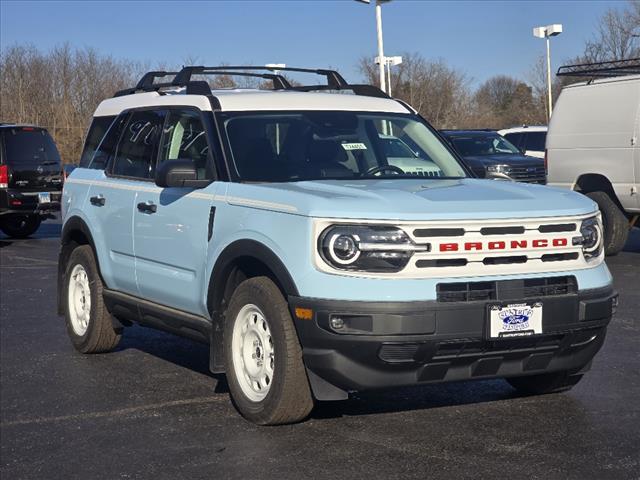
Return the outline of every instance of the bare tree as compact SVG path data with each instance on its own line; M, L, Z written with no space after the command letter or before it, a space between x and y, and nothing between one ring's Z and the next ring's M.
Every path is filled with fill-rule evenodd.
M429 61L417 53L403 53L403 63L393 69L391 83L392 92L394 96L409 103L438 128L452 128L460 125L468 114L468 108L470 96L469 89L469 80L465 74L446 65L443 60ZM377 66L372 63L368 58L361 58L359 62L360 69L368 82L379 86Z
M135 84L141 72L141 66L130 62L115 60L111 57L102 55L91 49L74 49L68 44L63 44L43 54L32 46L12 46L0 53L0 119L7 122L32 123L48 128L55 140L66 164L76 162L79 158L87 126L98 103L105 98L112 96L115 91Z

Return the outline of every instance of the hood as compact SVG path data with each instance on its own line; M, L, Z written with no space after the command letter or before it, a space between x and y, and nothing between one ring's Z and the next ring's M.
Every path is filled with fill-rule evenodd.
M267 184L228 184L227 203L314 217L389 220L436 220L549 217L587 214L597 211L596 204L587 197L572 191L543 186L496 180L465 179L456 180L414 179L384 180L330 180Z
M467 156L463 156L463 160L471 167L484 167L490 165L502 164L515 166L526 165L536 165L538 164L543 165L543 160L538 158L527 156L520 154L497 154L495 155Z

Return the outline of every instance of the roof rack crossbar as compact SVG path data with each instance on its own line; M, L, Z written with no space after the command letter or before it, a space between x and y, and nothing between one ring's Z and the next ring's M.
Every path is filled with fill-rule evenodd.
M175 76L180 72L155 71L151 71L144 74L143 76L137 84L135 88L139 90L144 90L144 89L152 87L154 84L155 79L164 77L169 76Z
M574 65L567 65L559 67L556 74L558 76L591 77L610 77L627 75L640 74L640 58L634 58L630 59L609 61L578 64Z
M203 91L203 82L191 80L193 75L223 75L261 78L272 81L274 90L282 90L308 92L314 91L343 90L349 90L357 95L384 98L391 98L379 88L372 85L360 84L349 84L337 71L328 69L318 69L272 66L227 65L210 67L204 66L185 66L178 72L155 71L147 72L140 80L135 87L116 92L115 97L137 93L159 91L164 88L187 87L187 93ZM326 84L318 85L294 86L283 76L278 73L282 71L310 73L326 77ZM169 82L153 83L157 79L169 76L175 77ZM259 73L264 70L270 73Z
M346 81L337 71L325 69L313 69L293 67L260 66L236 65L234 66L217 66L213 67L197 66L185 66L176 76L174 80L175 84L181 84L190 80L191 75L198 74L206 74L213 73L217 71L243 71L252 70L256 71L263 70L274 72L287 71L292 72L311 73L327 77L327 85L336 89L349 85ZM241 73L233 73L236 75L241 75ZM277 76L284 79L281 75ZM286 89L289 87L282 87Z

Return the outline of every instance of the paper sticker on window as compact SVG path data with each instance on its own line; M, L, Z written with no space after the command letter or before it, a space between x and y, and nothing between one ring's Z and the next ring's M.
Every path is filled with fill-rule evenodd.
M343 143L341 144L344 149L348 151L351 150L365 150L367 149L364 143Z

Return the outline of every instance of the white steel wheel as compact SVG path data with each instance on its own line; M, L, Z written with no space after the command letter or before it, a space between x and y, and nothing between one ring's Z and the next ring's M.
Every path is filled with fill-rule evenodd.
M90 319L91 311L91 293L89 279L85 268L80 264L76 264L73 268L69 276L68 295L68 308L70 323L75 334L82 337L87 331Z
M235 319L231 341L233 368L239 385L246 398L253 402L261 402L267 395L273 382L274 370L274 345L268 321L260 308L253 304L247 304L241 308Z

